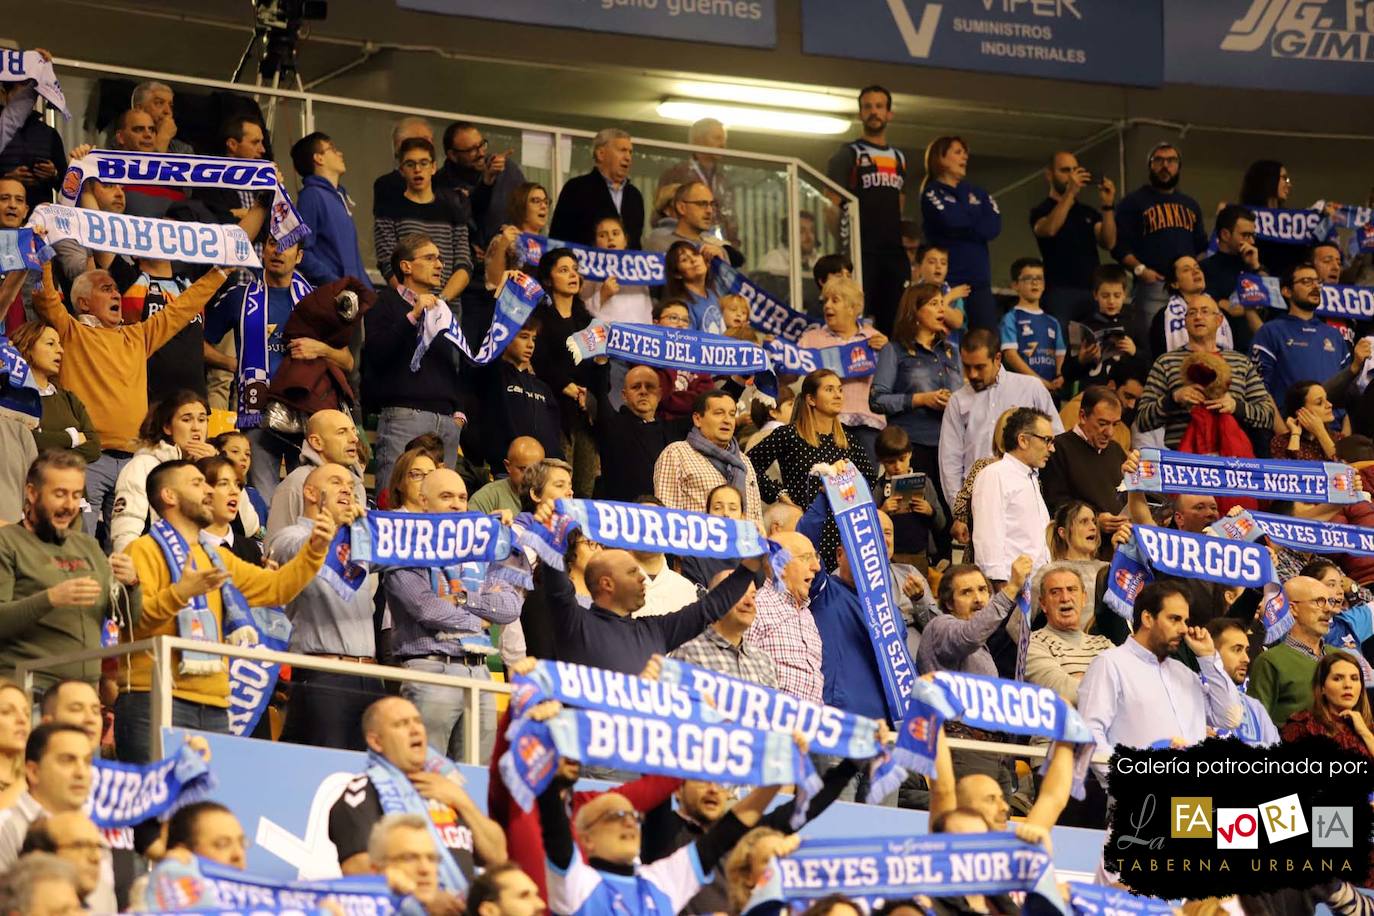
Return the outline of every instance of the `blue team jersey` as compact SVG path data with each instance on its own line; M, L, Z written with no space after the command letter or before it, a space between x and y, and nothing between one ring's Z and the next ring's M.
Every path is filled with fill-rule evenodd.
M1307 379L1322 381L1338 373L1350 361L1350 349L1341 333L1319 318L1302 319L1286 314L1270 319L1254 335L1251 355L1268 390L1277 402L1282 404L1289 388L1297 381Z
M1035 373L1046 380L1052 380L1057 374L1057 358L1065 354L1066 348L1061 327L1057 319L1042 312L1033 312L1017 307L1008 312L1003 318L1000 326L1001 350L1016 350Z
M1345 651L1354 656L1361 668L1364 679L1367 686L1374 686L1374 669L1365 658L1362 651L1362 644L1374 635L1374 615L1369 604L1362 604L1348 609L1332 618L1328 632L1322 639L1325 644Z
M592 869L575 850L569 868L563 871L550 861L546 862L546 871L549 909L556 916L672 916L682 910L708 879L702 870L695 842L681 848L668 857L638 868L632 877Z

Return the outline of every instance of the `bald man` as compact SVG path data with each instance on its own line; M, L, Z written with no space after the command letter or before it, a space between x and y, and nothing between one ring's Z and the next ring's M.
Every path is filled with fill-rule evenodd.
M366 508L366 496L359 457L359 435L352 419L347 413L331 409L315 412L308 421L305 438L300 451L301 464L284 479L273 494L267 524L267 537L271 540L282 528L297 523L304 511L302 492L306 480L315 468L327 463L334 463L347 468L353 481L354 504Z
M772 658L777 672L778 689L818 704L824 703L824 681L822 673L822 646L820 634L810 608L810 586L821 570L818 554L811 540L803 534L794 531L778 533L772 539L790 554L790 559L777 577L760 588L755 596L756 613L754 622L746 638L751 645L762 650Z
M504 463L506 476L495 480L481 487L472 497L470 504L471 510L486 513L505 510L517 515L522 510L521 493L527 475L531 469L545 459L545 450L537 439L527 436L520 436L511 440Z
M1056 824L1069 801L1073 777L1075 746L1065 743L1056 743L1051 750L1051 762L1031 810L1023 820L1049 830ZM967 808L980 811L992 831L1008 831L1011 811L1002 787L996 779L982 772L961 776L956 783L955 799L959 808ZM931 818L940 813L932 809Z
M1281 730L1293 713L1310 708L1312 701L1312 681L1321 655L1340 650L1325 643L1324 639L1331 627L1332 618L1341 610L1330 603L1330 590L1318 579L1297 575L1286 582L1284 588L1294 623L1286 637L1257 656L1250 667L1248 695L1259 701L1269 713L1275 727Z
M631 366L626 373L620 390L624 404L617 410L611 411L608 393L610 373L601 373L597 377L608 385L595 393L603 407L597 414L593 428L602 465L598 494L601 498L628 502L637 500L642 494L654 493L653 472L659 456L668 445L684 438L691 427L690 417L664 421L656 416L662 396L660 376L649 366Z
M466 563L439 569L408 568L387 570L382 579L383 594L393 616L392 651L396 663L420 671L486 680L492 679L486 660L495 651L487 631L491 624L511 624L519 618L525 590L499 578L505 564ZM468 745L468 689L404 683L400 692L415 705L424 721L428 742L438 752L456 760L464 760ZM466 486L460 475L447 468L439 468L429 474L420 488L423 512L437 514L465 513L470 509ZM479 697L478 760L489 759L495 739L496 717L493 693L483 691Z
M346 597L323 576L317 576L284 609L292 624L290 651L339 660L376 664L373 612L374 581L370 578ZM383 693L381 682L373 678L327 673L298 668L293 672L291 693L282 739L303 744L365 751L360 728L361 715L370 702ZM326 514L342 527L363 514L364 506L357 499L354 473L340 463L328 462L315 467L297 469L305 473L301 482L302 516L268 537L267 556L283 565L306 546L315 518Z

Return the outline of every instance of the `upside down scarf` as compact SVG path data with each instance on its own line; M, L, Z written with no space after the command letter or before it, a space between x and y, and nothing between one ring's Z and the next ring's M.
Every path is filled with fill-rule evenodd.
M132 826L153 818L164 820L181 807L207 799L216 786L216 781L201 753L183 744L174 755L144 766L97 759L93 764L92 784L86 805L89 817L100 828L107 829Z
M280 663L233 657L229 662L229 732L237 736L251 736L271 700L280 672ZM277 651L287 651L293 626L280 607L254 607L250 609L254 628L259 636L259 647Z
M280 249L296 245L311 233L310 227L303 221L278 177L276 167L271 160L246 159L169 153L93 150L84 157L70 164L63 179L61 197L63 204L74 205L86 180L93 178L107 184L162 186L187 189L212 188L251 192L272 192L273 196L268 219L269 233Z
M32 213L31 224L45 227L49 245L64 239L72 239L85 248L143 258L225 266L261 268L261 263L247 234L237 225L208 224L149 218L41 203Z
M1053 741L1080 745L1071 792L1075 798L1084 798L1083 782L1094 746L1094 738L1076 709L1051 689L1019 681L948 671L939 671L917 678L912 691L908 714L899 731L893 755L899 765L927 775L934 775L936 750L940 729L945 721L956 719L968 725L990 731L1049 738ZM1042 773L1048 768L1052 755L1046 755Z
M819 369L829 369L843 379L866 377L875 374L877 366L877 358L869 343L862 341L822 348L802 348L779 337L769 341L763 346L777 371L791 375L803 375Z
M652 325L607 323L595 318L587 327L567 338L567 346L576 365L588 358L608 357L657 368L682 370L709 375L754 375L759 394L771 400L776 397L776 384L771 363L765 351L751 342L691 329L681 329Z
M229 579L220 588L224 641L235 645L251 645L259 640L245 597ZM185 540L165 519L159 519L150 526L150 534L161 549L173 586L180 581L185 571L196 567ZM209 607L205 594L193 597L187 605L177 612L178 637L212 643L219 641L221 629ZM180 673L187 675L217 674L223 667L223 657L213 654L182 650ZM207 542L202 545L212 565L219 569L225 568L217 547Z
M530 233L520 233L515 249L522 265L535 267L548 251L565 248L571 250L577 258L578 272L584 279L600 282L613 277L622 285L659 286L666 284L666 255L662 252L602 249L553 239Z
M0 416L6 416L23 424L29 429L36 429L40 423L42 414L41 395L32 376L31 368L8 339L0 336Z
M245 287L240 311L238 367L237 376L238 403L236 426L240 429L254 429L261 425L271 379L269 372L269 356L268 291L263 278ZM293 307L312 292L313 288L305 278L298 273L293 273L290 283L290 291Z
M1070 905L1075 916L1171 916L1176 911L1168 902L1154 898L1138 896L1119 889L1100 885L1069 882Z
M1024 842L1010 832L966 834L939 834L916 837L880 837L849 839L805 838L795 852L771 862L781 880L781 896L787 900L811 900L836 894L867 900L902 900L918 895L943 898L977 894L994 895L1020 891L1037 894L1063 909L1050 854L1041 847Z
M1125 476L1120 490L1162 493L1186 493L1205 492L1217 496L1237 496L1267 499L1279 498L1302 502L1350 504L1367 500L1369 496L1360 490L1358 473L1348 465L1332 462L1301 461L1219 457L1144 447L1140 452L1138 470Z
M571 517L592 541L607 547L660 552L683 556L729 559L760 556L769 551L767 544L754 521L733 519L696 512L655 506L601 500L561 499L556 502L556 512Z
M398 905L383 875L370 875L311 881L288 881L251 875L235 868L196 857L189 866L173 858L166 858L150 873L145 902L150 909L183 912L189 910L225 910L240 913L287 913L294 909L311 913L320 912L325 901L332 901L346 913L392 914L398 911Z
M735 295L743 297L749 303L749 320L752 327L764 333L795 343L812 322L805 313L797 311L774 298L733 267L722 257L712 261L710 269L710 280L718 296Z
M448 339L474 364L485 365L498 358L527 321L531 313L544 297L544 290L533 278L521 273L516 273L505 281L497 294L492 322L476 354L472 352L459 323L447 304L441 301L438 307L428 310L417 328L417 343L410 365L411 372L418 371L422 359L435 338L441 334ZM397 292L413 306L419 295L407 287L400 286Z
M429 815L427 802L414 787L409 778L379 753L369 750L366 773L376 792L384 814L418 814L424 818L439 856L439 881L444 890L463 896L469 884ZM431 748L427 748L424 770L448 778L454 778L458 771L453 763Z
M862 624L871 642L890 720L898 723L905 718L915 673L905 642L905 631L895 599L890 564L879 518L866 481L850 463L840 472L830 465L816 465L811 472L821 477L829 506L838 527L846 559L852 570L854 585L862 610Z
M0 81L9 82L18 82L31 79L35 81L35 90L62 113L65 119L70 120L70 115L63 92L54 70L53 64L36 51L5 50L0 52Z
M1360 321L1374 319L1374 287L1338 284L1322 285L1320 305L1315 311L1316 316ZM1247 308L1269 308L1286 311L1288 306L1282 295L1279 278L1246 273L1240 273L1233 300Z

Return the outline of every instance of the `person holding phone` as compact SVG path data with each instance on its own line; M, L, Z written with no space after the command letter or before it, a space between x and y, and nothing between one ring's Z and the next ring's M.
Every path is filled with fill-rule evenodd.
M1116 244L1115 185L1107 176L1095 176L1068 151L1056 151L1044 168L1049 194L1029 212L1029 219L1045 266L1046 286L1044 297L1044 310L1064 324L1068 321L1080 321L1092 313L1091 277L1100 263L1098 247L1109 250ZM1097 208L1081 201L1078 196L1088 197L1095 185Z
M3 109L0 113L0 176L18 181L25 186L29 208L51 201L53 192L59 189L67 161L66 152L59 133L47 124L36 108L37 92L32 79L19 82L0 82L0 96L3 100ZM51 55L43 49L36 49L46 60L51 61Z

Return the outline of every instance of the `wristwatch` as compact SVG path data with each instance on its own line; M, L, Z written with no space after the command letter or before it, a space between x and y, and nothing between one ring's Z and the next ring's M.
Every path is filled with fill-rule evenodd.
M1132 268L1133 273L1136 277L1140 277L1148 268L1143 262L1136 265Z

